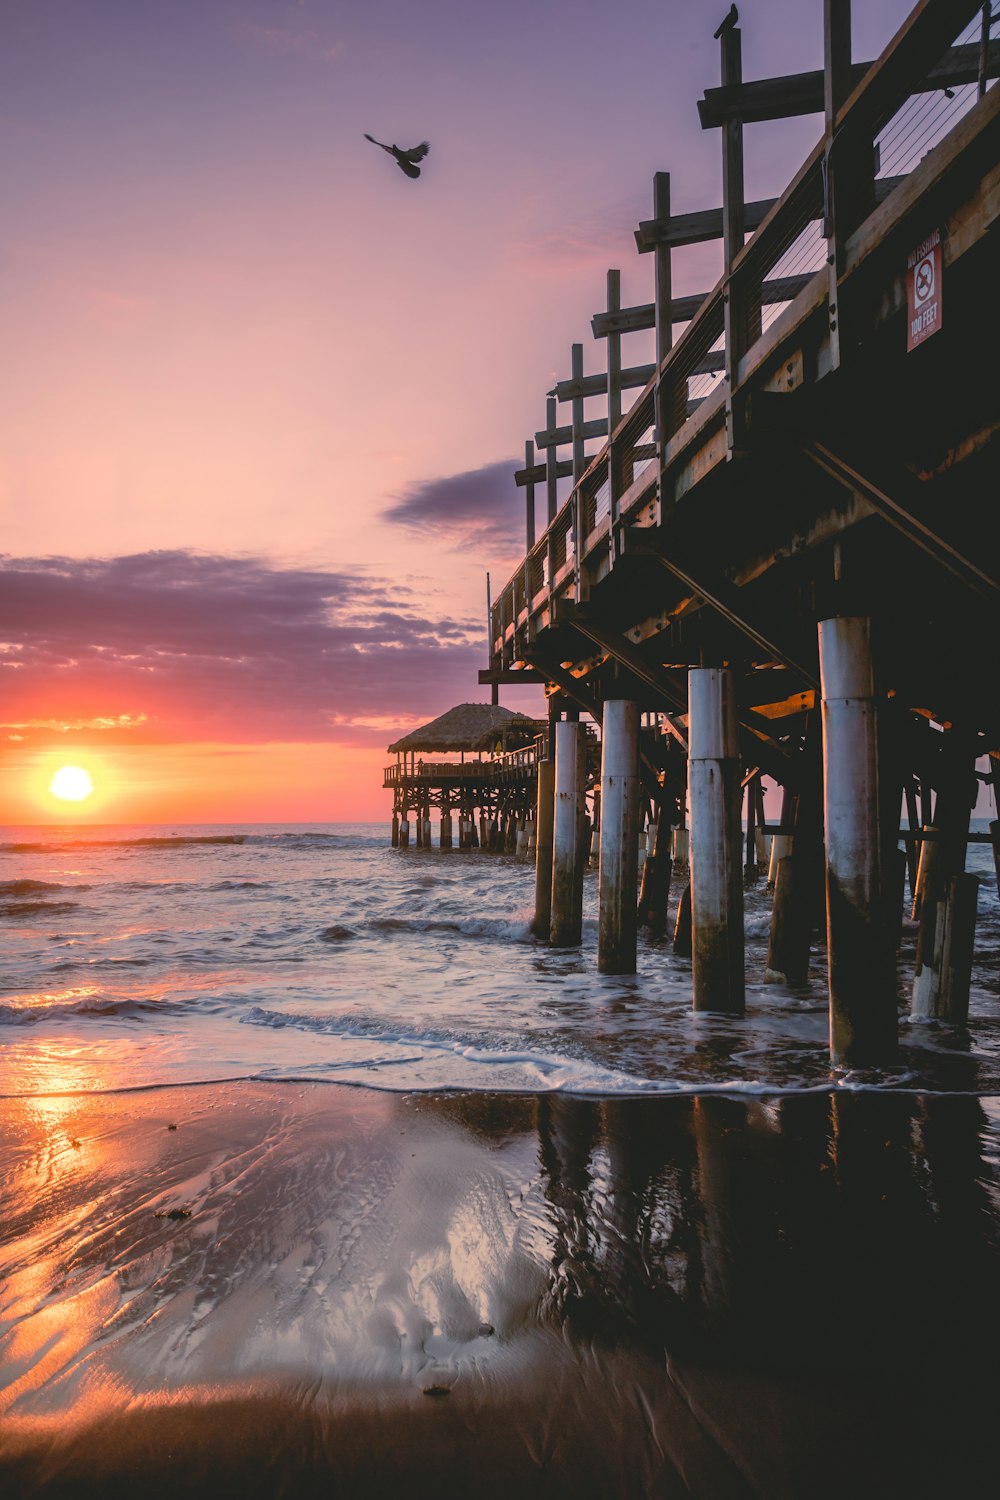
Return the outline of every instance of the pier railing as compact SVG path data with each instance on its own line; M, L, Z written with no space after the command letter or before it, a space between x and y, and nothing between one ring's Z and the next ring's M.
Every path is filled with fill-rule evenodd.
M491 672L503 673L516 664L529 664L534 636L558 621L564 605L585 603L591 587L615 568L625 527L657 527L707 472L737 455L745 443L749 388L783 392L836 371L848 346L852 278L878 241L893 235L892 209L912 215L918 175L933 180L925 153L965 127L962 123L1000 67L1000 43L972 35L982 6L969 0L922 0L877 62L860 72L832 37L823 81L826 133L777 201L742 202L742 142L739 138L739 182L729 176L723 209L645 221L636 232L638 248L657 254L657 301L650 307L611 309L609 274L609 312L594 317L595 335L608 338L608 376L583 378L581 345L574 348L575 378L556 387L562 400L573 400L573 428L557 428L550 400L548 429L535 435L546 461L535 466L531 442L517 482L528 489L528 545L524 560L491 605ZM722 237L726 241L727 269L704 298L670 298L669 246ZM629 410L615 422L611 390L648 372L620 368L620 334L654 327L662 354ZM609 392L609 420L583 423L583 394ZM943 95L930 126L921 115L907 127L909 106L936 91ZM724 101L739 98L738 42L735 73L723 38ZM548 525L534 537L535 486L545 480ZM807 370L798 351L806 324L812 326L813 369ZM596 428L609 434L599 453L584 458L584 441ZM724 151L733 151L733 130L742 130L742 116L723 125ZM572 472L573 488L564 503L556 505L557 481ZM558 446L572 441L573 465L558 460ZM799 75L797 91L815 90L813 75ZM756 114L745 108L744 118L776 118L783 112ZM745 85L747 92L784 81ZM674 343L673 324L687 323ZM897 171L913 166L913 180ZM793 356L783 369L782 352Z
M413 764L394 763L385 767L383 786L390 789L406 785L437 784L459 782L478 785L501 785L528 779L534 776L539 756L538 741L529 745L481 760L453 761L420 760Z

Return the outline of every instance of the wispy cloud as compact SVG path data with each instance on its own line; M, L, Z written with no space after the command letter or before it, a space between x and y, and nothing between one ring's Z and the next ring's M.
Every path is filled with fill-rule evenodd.
M213 741L259 743L282 740L382 743L387 723L440 712L457 695L467 695L482 662L481 627L464 619L424 613L415 597L378 579L318 570L273 568L260 560L171 551L107 559L0 559L0 682L4 686L0 742L42 744L66 738L101 743Z
M484 565L510 560L519 555L524 513L524 495L514 484L515 459L507 459L467 472L415 482L406 488L384 514L385 519L443 540L451 550L480 553Z

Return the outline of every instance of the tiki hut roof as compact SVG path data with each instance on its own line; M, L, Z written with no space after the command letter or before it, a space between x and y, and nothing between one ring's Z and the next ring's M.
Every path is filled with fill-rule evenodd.
M414 730L388 746L389 754L410 751L428 753L492 750L498 738L506 740L513 730L521 742L547 727L543 723L498 705L471 703L456 706L429 723Z

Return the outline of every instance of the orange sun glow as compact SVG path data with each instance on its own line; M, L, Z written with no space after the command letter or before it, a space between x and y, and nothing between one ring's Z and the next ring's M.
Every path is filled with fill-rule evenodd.
M79 802L88 797L94 789L91 777L87 770L78 766L63 766L55 774L50 782L49 789L53 796L66 801Z

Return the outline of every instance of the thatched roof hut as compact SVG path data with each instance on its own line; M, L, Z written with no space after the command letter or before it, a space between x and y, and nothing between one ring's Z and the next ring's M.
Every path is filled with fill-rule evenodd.
M479 703L467 703L454 707L429 723L414 730L388 746L389 753L429 753L474 752L494 749L498 741L506 748L517 748L545 730L547 724L498 705Z

